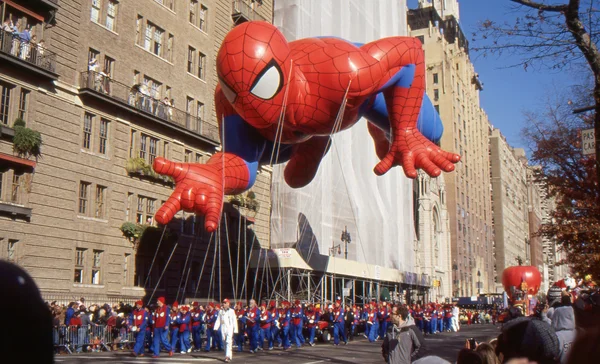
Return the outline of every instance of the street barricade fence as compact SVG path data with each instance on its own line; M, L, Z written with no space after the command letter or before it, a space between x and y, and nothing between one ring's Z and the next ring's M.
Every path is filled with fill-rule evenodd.
M100 325L92 325L83 326L67 326L63 325L53 327L53 341L55 350L63 350L70 354L74 352L89 351L110 351L115 347L132 347L135 342L135 334L130 328L125 326L118 328L114 326Z

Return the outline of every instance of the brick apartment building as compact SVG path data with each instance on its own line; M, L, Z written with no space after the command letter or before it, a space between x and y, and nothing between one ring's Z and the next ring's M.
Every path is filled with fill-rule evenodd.
M123 1L107 0L0 0L3 26L0 38L0 258L11 260L25 268L34 278L46 299L68 300L82 296L97 302L138 299L153 292L174 298L231 295L233 287L240 291L227 265L217 263L236 256L228 248L237 250L237 266L242 265L253 241L265 246L269 245L270 171L266 168L260 172L253 190L260 205L257 213L227 205L222 232L212 237L199 233L202 222L180 213L163 236L163 227L148 228L142 237L126 237L121 228L125 222L152 227L154 213L173 190L172 181L153 174L149 168L156 157L163 156L174 161L204 162L220 145L213 98L216 82L215 57L222 40L235 23L257 19L272 20L273 1L165 0ZM40 132L43 143L39 159L12 151L23 127L14 127L15 119L24 119L27 128ZM247 244L226 244L232 239Z

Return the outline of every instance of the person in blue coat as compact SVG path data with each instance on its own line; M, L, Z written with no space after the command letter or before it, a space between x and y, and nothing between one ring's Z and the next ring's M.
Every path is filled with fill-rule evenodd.
M182 305L180 309L180 314L178 318L179 328L179 338L180 342L181 352L183 354L191 352L190 340L189 335L190 337L191 323L191 315L189 311L189 305Z
M282 309L280 313L279 319L280 325L280 335L282 342L283 350L287 350L291 347L289 331L290 331L291 321L291 317L290 302L286 301L282 301Z
M332 321L334 324L334 345L339 345L341 339L343 340L345 345L347 345L347 340L345 330L345 320L344 309L341 304L341 300L336 300L332 313L331 312Z
M179 305L176 300L171 306L170 319L170 340L171 347L174 352L177 352L177 347L180 341L179 338L179 319L180 321Z
M242 352L245 339L246 322L245 311L243 307L243 303L238 301L235 307L235 312L238 322L238 331L235 335L234 340L239 352Z
M202 336L204 329L204 312L203 307L199 305L199 303L194 301L192 304L191 316L192 320L192 336L194 344L194 351L199 352L202 346Z
M208 308L206 312L206 316L205 320L206 324L206 334L207 336L205 348L205 352L209 352L211 348L216 348L216 339L214 336L214 325L216 321L217 317L215 309L215 304L211 302L208 304Z
M134 309L133 313L129 318L129 325L132 327L131 331L135 334L135 344L133 350L133 356L144 356L144 350L146 334L146 330L148 325L149 318L149 314L143 306L143 302L140 300L135 303L136 308Z

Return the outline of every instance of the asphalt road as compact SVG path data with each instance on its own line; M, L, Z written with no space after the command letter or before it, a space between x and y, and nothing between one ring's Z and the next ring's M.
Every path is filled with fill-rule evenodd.
M318 344L314 347L305 346L299 349L292 349L285 351L279 348L269 351L262 351L256 354L233 352L233 363L252 363L313 364L328 363L351 364L384 363L381 354L380 342L376 343L370 343L360 336L346 346L342 345L336 347L330 344ZM128 351L116 351L114 352L88 353L65 355L57 355L54 360L58 363L95 363L161 363L178 364L199 362L216 363L223 362L225 352L219 352L183 354L175 354L171 358L165 353L161 353L161 358L153 360L150 356L134 358ZM426 336L426 344L425 355L437 355L453 363L456 359L458 351L464 346L466 339L472 337L479 341L487 341L499 335L499 326L487 325L464 326L459 333L444 333Z

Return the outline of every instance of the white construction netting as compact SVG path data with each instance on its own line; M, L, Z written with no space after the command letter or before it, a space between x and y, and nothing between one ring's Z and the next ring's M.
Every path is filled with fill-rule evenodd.
M302 189L292 189L284 182L282 164L274 167L272 190L271 248L292 247L296 242L304 253L328 255L333 245L334 256L344 257L344 245L339 237L346 226L353 240L348 246L348 259L377 266L415 273L415 266L412 181L405 177L401 168L397 167L380 178L372 171L378 160L376 153L364 119L351 129L337 134L312 183ZM337 36L351 41L364 43L384 37L407 34L405 1L393 0L276 0L274 21L289 41L312 36Z

